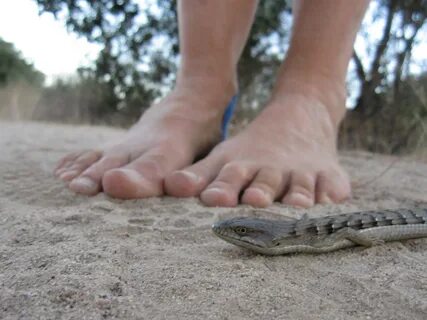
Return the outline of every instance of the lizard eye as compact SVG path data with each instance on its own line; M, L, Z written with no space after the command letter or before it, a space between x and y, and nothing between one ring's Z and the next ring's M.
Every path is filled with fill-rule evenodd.
M236 233L241 234L241 235L246 234L247 230L247 228L243 227L238 227L235 229Z

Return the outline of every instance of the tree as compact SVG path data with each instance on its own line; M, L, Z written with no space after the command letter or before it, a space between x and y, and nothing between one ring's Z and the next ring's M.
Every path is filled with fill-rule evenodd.
M357 76L362 86L354 111L362 117L368 118L374 114L380 112L382 107L386 105L381 99L383 89L392 82L394 99L399 95L399 86L402 80L405 75L403 71L404 64L410 60L412 50L419 32L425 24L427 16L427 1L423 0L407 0L403 1L397 0L382 0L377 2L377 13L375 17L376 20L380 19L384 21L382 35L378 43L374 44L375 48L371 54L369 66L365 67L358 53L355 51L353 57L355 63Z
M17 120L18 119L27 119L31 117L33 108L40 93L44 80L44 75L33 67L34 66L23 59L20 52L10 43L6 42L0 38L0 117Z
M412 50L417 44L417 39L427 20L427 1L423 0L382 0L375 3L376 12L371 23L363 26L361 34L364 34L365 40L371 50L362 54L355 51L353 57L357 79L360 84L361 89L356 101L355 107L351 110L343 125L341 137L341 144L349 147L359 147L378 152L396 153L408 150L407 142L416 140L415 137L419 132L418 128L422 127L427 120L427 116L421 110L426 108L416 97L413 88L417 86L417 81L423 82L424 77L413 77L409 72ZM372 41L367 29L372 29L375 23L382 24L382 32L377 42ZM361 55L369 58L362 59Z
M176 5L176 1L160 0L147 0L141 3L135 0L36 0L41 13L48 12L64 20L69 29L102 46L101 52L96 62L87 71L95 81L115 94L115 99L110 99L111 105L100 106L96 113L101 114L127 114L131 123L139 114L141 107L147 107L173 85L179 55ZM418 45L419 37L426 24L427 0L375 0L373 20L363 25L361 32L367 45L367 52L353 52L354 77L349 84L350 88L361 87L355 103L343 125L341 143L347 146L360 147L375 151L398 152L399 144L390 149L386 135L400 119L401 106L400 101L408 91L405 81L410 78L409 67L413 48ZM252 117L252 111L258 111L268 96L277 68L285 53L288 41L291 22L290 9L285 1L260 1L254 25L239 63L239 81L242 95L240 100L243 106L240 116ZM375 25L382 25L382 32L377 42L369 30ZM364 136L359 132L362 126L370 130L363 130ZM380 136L384 138L380 144L377 140ZM402 137L410 133L401 131ZM419 78L411 78L412 83ZM412 126L404 126L408 131Z
M40 12L49 12L59 18L64 16L68 29L102 46L101 52L93 68L94 75L99 82L106 83L115 92L122 106L121 111L134 115L143 107L148 107L154 99L162 94L166 88L172 86L179 53L176 1L156 0L146 1L143 8L134 0L104 0L100 1L78 0L36 0L39 6ZM241 72L240 82L242 89L252 87L252 96L247 98L258 102L259 91L253 88L254 79L268 83L272 82L273 66L278 66L279 58L284 52L288 29L282 27L286 14L290 13L286 1L265 1L260 4L256 21L239 65ZM274 42L279 43L277 52L270 52ZM110 109L105 112L114 112L117 110ZM264 68L267 64L271 68Z
M122 124L118 119L117 110L115 113L109 112L105 113L105 106L117 105L117 99L114 94L110 89L107 83L99 83L90 70L88 73L85 69L79 69L77 75L64 79L65 78L58 79L52 84L44 89L35 109L33 119L36 120L46 120L70 123L107 123L117 125ZM113 115L116 119L115 123L110 123L110 120Z
M6 42L0 38L0 87L4 87L9 84L19 82L25 82L32 85L40 87L43 85L44 79L44 75L33 67L34 66L23 59L20 52L16 50L13 44Z

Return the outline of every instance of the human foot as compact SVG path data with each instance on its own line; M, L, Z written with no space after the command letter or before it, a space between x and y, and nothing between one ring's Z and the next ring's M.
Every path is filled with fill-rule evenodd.
M339 99L323 99L323 95L312 88L298 84L297 90L289 90L275 95L263 112L240 134L220 144L204 159L182 170L176 171L167 177L165 181L166 192L172 196L186 197L199 195L203 203L210 206L236 206L239 202L257 207L266 207L276 200L297 207L310 207L317 203L327 203L343 201L350 196L351 190L348 176L339 164L336 149L336 137L338 124L342 117L344 106L336 106L345 101L342 94ZM326 102L336 104L327 107Z
M67 155L60 161L55 171L55 175L64 181L69 183L69 188L78 193L89 195L94 195L102 190L113 197L128 199L163 195L163 179L166 174L189 165L193 162L196 157L212 148L219 140L221 135L220 128L224 110L235 91L233 86L225 86L206 79L197 79L197 81L179 85L176 89L160 102L149 109L129 131L123 140L100 150L83 151Z

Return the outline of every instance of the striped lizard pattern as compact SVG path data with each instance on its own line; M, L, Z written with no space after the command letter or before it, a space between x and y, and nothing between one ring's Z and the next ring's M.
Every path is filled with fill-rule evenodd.
M305 218L298 220L283 221L243 217L216 222L212 227L213 232L222 239L235 245L246 248L265 255L278 255L292 253L323 253L360 245L368 247L388 241L395 241L423 237L427 237L427 207L425 208L368 211L326 216L318 218Z

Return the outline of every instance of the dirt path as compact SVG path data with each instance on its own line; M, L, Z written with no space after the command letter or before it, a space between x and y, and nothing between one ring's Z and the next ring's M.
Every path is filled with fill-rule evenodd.
M112 200L102 195L91 198L74 195L52 177L51 170L56 160L67 151L96 146L108 139L118 137L122 131L100 127L83 127L46 124L0 122L0 319L302 319L427 319L427 239L412 240L363 250L358 248L322 255L299 255L270 258L256 255L225 243L211 233L210 226L216 219L240 215L254 215L247 206L234 209L205 208L194 199L180 200L170 198L129 201ZM277 205L269 209L279 213L270 215L275 218L285 215L299 216L306 212L312 216L379 208L395 208L427 203L427 164L413 161L358 152L342 154L343 162L350 172L356 187L353 199L342 206L319 206L307 211ZM366 184L393 162L393 166L376 181Z

